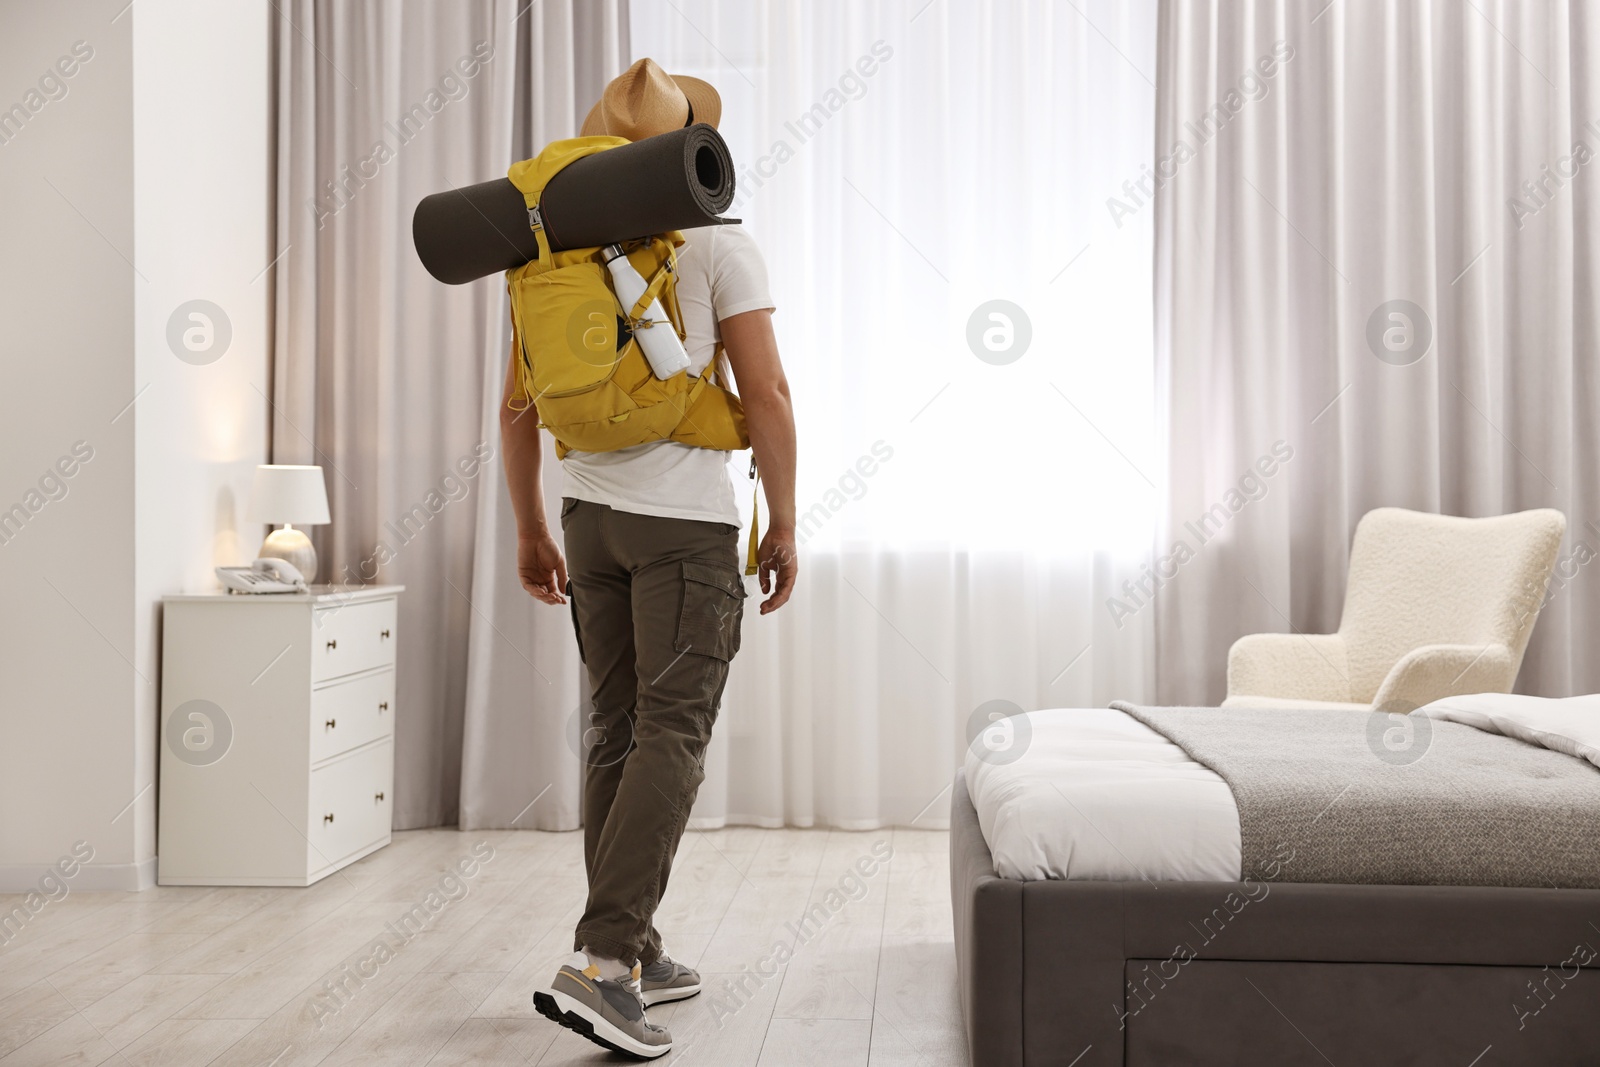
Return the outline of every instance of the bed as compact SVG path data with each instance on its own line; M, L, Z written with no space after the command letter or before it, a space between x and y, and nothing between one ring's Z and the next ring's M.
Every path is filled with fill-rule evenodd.
M1396 812L1393 832L1346 853L1302 847L1289 862L1310 862L1305 872L1263 869L1260 797L1246 774L1190 736L1182 746L1128 708L1031 713L1023 758L994 760L975 746L953 786L951 872L962 1009L973 1067L1251 1064L1593 1064L1600 1061L1600 974L1600 867L1592 833L1600 833L1600 771L1591 722L1600 723L1600 705L1550 701L1538 706L1460 698L1418 711L1433 749L1407 765L1364 727L1355 743L1409 789L1446 769L1451 746L1525 771L1495 802L1526 809L1479 818L1470 801L1454 821L1461 846L1442 869L1452 880L1518 884L1427 884L1430 867L1391 842L1437 838L1440 826ZM1332 839L1382 808L1354 800L1365 787L1344 794L1310 823ZM1497 866L1473 851L1497 836L1516 862ZM1573 791L1593 788L1593 804L1572 802ZM1339 881L1288 880L1332 871ZM1318 769L1291 768L1317 787ZM1165 722L1178 735L1197 719Z

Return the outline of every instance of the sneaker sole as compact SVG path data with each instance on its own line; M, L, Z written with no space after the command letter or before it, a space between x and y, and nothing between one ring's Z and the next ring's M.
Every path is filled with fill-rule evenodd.
M684 999L697 995L702 991L702 986L697 983L690 986L672 987L646 991L642 992L641 998L646 1007L656 1004Z
M647 1045L636 1041L596 1015L591 1009L563 993L539 991L535 993L533 999L536 1010L543 1016L609 1050L641 1059L654 1059L670 1051L672 1046L670 1041L661 1045Z

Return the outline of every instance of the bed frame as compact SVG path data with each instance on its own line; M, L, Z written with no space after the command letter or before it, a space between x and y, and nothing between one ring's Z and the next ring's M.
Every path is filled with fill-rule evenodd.
M1458 1067L1594 1065L1600 1058L1600 890L1187 882L1016 881L999 877L960 773L953 788L950 851L956 949L962 1008L972 1067L1233 1067L1238 1064L1308 1065L1437 1064Z

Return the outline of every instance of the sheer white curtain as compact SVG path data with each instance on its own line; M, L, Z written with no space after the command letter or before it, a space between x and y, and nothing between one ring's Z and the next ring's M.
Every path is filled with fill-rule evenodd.
M740 167L736 208L767 256L777 311L775 322L799 417L802 578L791 605L769 618L749 611L693 824L945 825L946 790L980 708L1092 705L1150 694L1153 617L1139 588L1152 542L1157 459L1151 420L1151 209L1146 189L1154 139L1155 3L956 3L947 0L840 4L635 0L630 11L632 53L713 82L725 100L722 130Z
M1365 511L1387 505L1475 517L1550 505L1567 513L1568 537L1518 681L1520 690L1552 696L1600 690L1600 665L1590 638L1600 617L1600 523L1600 379L1595 378L1597 226L1591 172L1600 142L1600 85L1584 59L1600 52L1600 24L1586 5L1495 0L1287 5L1275 0L1176 0L1163 4L1158 150L1166 158L1185 143L1194 154L1165 167L1157 214L1157 351L1170 475L1160 551L1187 540L1196 555L1157 596L1162 703L1212 703L1224 694L1227 647L1241 634L1259 631L1327 632L1338 626L1351 533ZM1202 547L1188 524L1221 502L1230 514ZM1294 451L1270 478L1245 482L1278 441ZM1410 324L1410 334L1392 334L1393 350L1382 345L1383 329Z

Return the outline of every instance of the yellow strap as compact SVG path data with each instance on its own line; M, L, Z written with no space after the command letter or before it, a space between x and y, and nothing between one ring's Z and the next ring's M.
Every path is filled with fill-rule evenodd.
M760 491L758 474L753 494L752 517L745 572L746 576L758 575L759 569L759 503Z
M684 396L682 403L682 408L687 418L687 412L693 409L698 400L699 396L708 380L707 375L689 378L691 384L689 390Z
M681 341L687 342L687 334L675 284L667 294L666 310ZM677 269L676 247L670 239L662 241L666 248L665 270L675 277ZM720 342L716 344L720 353ZM662 240L660 237L653 240Z
M631 328L636 325L651 326L656 324L643 318L651 303L659 297L672 273L664 265L655 275L629 313L628 318Z
M528 392L527 385L531 372L519 324L517 301L512 279L514 271L506 271L512 333L513 352L511 357L519 362L519 368L514 377L515 384L512 395L507 402L508 409L522 413L534 405L533 396ZM522 401L522 406L518 407L518 401Z
M547 269L553 266L552 259L552 253L546 232L542 222L542 215L536 194L525 194L525 202L529 210L529 224L535 235L540 258L545 264Z
M511 399L512 404L520 398L526 401L525 407L512 409L523 411L534 405L534 397L525 387L527 379L531 378L532 369L518 319L518 303L513 285L514 269L506 272L508 294L510 301L513 335L519 358L526 373L518 373L516 388ZM531 193L524 193L525 202L529 210L529 225L535 234L539 257L548 270L552 265L552 254L539 210L538 197Z

